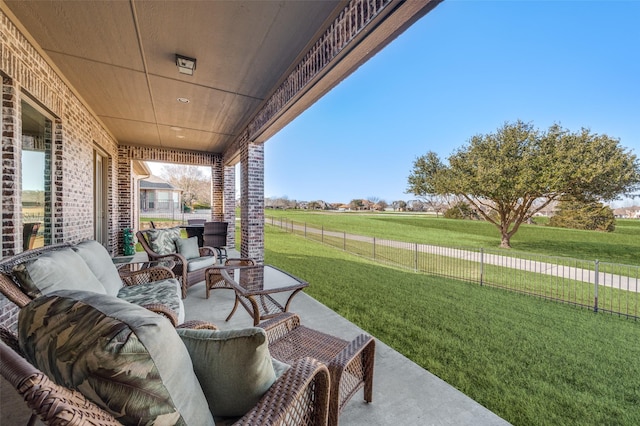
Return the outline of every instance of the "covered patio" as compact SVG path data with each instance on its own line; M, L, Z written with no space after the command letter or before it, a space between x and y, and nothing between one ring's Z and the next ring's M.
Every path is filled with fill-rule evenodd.
M37 215L45 245L95 238L114 256L123 253L123 230L139 228L133 164L141 160L211 167L211 220L236 223L236 179L240 180L240 242L230 226L227 244L238 249L237 255L264 261L264 143L441 1L343 0L265 2L183 1L158 2L147 0L74 2L0 0L2 107L2 258L23 251L23 224L35 221L27 215L27 175L34 174L41 183L33 202L42 210ZM342 415L343 424L504 424L502 420L380 342L376 358L374 404L366 405L356 396ZM204 299L203 282L190 287L185 303L188 317L212 321L224 327L251 325L247 314L239 311L229 323L223 322L232 299L232 292L215 292L213 301ZM296 298L290 310L301 313L305 325L347 338L358 333L358 328L303 293ZM15 328L18 309L0 296L0 325ZM22 414L3 383L1 414L11 413L12 422Z
M123 230L138 229L136 164L144 160L211 167L211 220L236 223L236 198L240 199L241 242L236 242L231 226L226 242L260 263L264 258L264 145L266 141L415 22L437 6L440 0L404 1L383 0L251 2L169 1L160 3L148 0L73 2L0 0L2 55L0 63L3 96L2 257L23 252L24 224L38 223L44 245L95 239L113 255L123 254ZM0 316L6 326L15 324L17 310L0 297ZM240 195L236 194L236 180L240 180Z
M138 227L132 168L133 161L150 161L211 167L212 220L234 223L236 197L241 198L242 255L263 260L264 143L413 23L434 8L441 0L404 1L374 0L286 1L282 2L170 1L159 3L147 0L74 2L4 1L0 2L2 14L3 136L5 202L3 206L3 257L21 251L26 196L14 182L27 186L29 154L38 155L36 178L43 180L41 221L45 244L95 237L114 254L122 253L122 229ZM240 180L240 194L236 194L236 179ZM227 239L234 246L234 234Z

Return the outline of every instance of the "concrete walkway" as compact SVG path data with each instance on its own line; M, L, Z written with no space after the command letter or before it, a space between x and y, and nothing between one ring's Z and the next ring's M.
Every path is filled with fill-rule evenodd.
M329 237L335 240L345 240L356 241L373 245L424 254L430 254L458 259L462 259L473 262L520 270L554 277L597 285L635 293L640 292L640 268L636 266L620 265L626 267L629 275L622 275L605 272L596 273L593 269L594 261L575 260L576 264L582 266L569 266L553 263L553 256L530 254L530 258L521 258L489 253L481 253L479 249L473 250L461 248L452 248L426 244L404 242L327 230L289 222L278 224L272 219L266 218L265 223L306 237L311 234L316 235L315 241L321 240L325 237Z

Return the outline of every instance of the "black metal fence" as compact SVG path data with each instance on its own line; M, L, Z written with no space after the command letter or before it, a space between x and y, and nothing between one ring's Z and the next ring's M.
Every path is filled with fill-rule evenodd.
M266 217L266 223L287 231L378 262L427 274L443 276L508 290L583 307L599 312L606 312L640 320L640 267L627 265L518 252L505 252L498 249L447 247L408 242L403 242L352 234L341 231L312 227L302 222L297 222L284 218Z

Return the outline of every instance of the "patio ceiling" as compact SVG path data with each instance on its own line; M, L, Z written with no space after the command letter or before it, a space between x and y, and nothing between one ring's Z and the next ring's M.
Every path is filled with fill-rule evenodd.
M120 143L221 153L225 152L316 40L348 3L340 0L302 1L162 1L137 0L123 1L21 1L4 1L3 10L8 8L89 108ZM328 72L309 94L300 98L283 116L272 122L260 141L275 133L440 1L413 1L395 3L386 19L391 25L376 25L354 44L362 47L360 53L354 48L339 60L343 67L336 73ZM175 64L175 54L197 58L194 76L180 74ZM177 98L186 98L190 103L180 103Z

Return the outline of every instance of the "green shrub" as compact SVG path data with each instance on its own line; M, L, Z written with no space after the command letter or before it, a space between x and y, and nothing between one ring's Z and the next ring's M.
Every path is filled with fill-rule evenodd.
M465 219L478 220L480 219L478 214L468 203L460 201L448 209L444 214L444 218L455 219Z
M594 201L584 201L573 199L569 199L558 203L559 210L549 221L549 226L586 230L594 230L606 232L613 232L615 229L615 219L613 211L610 207Z

